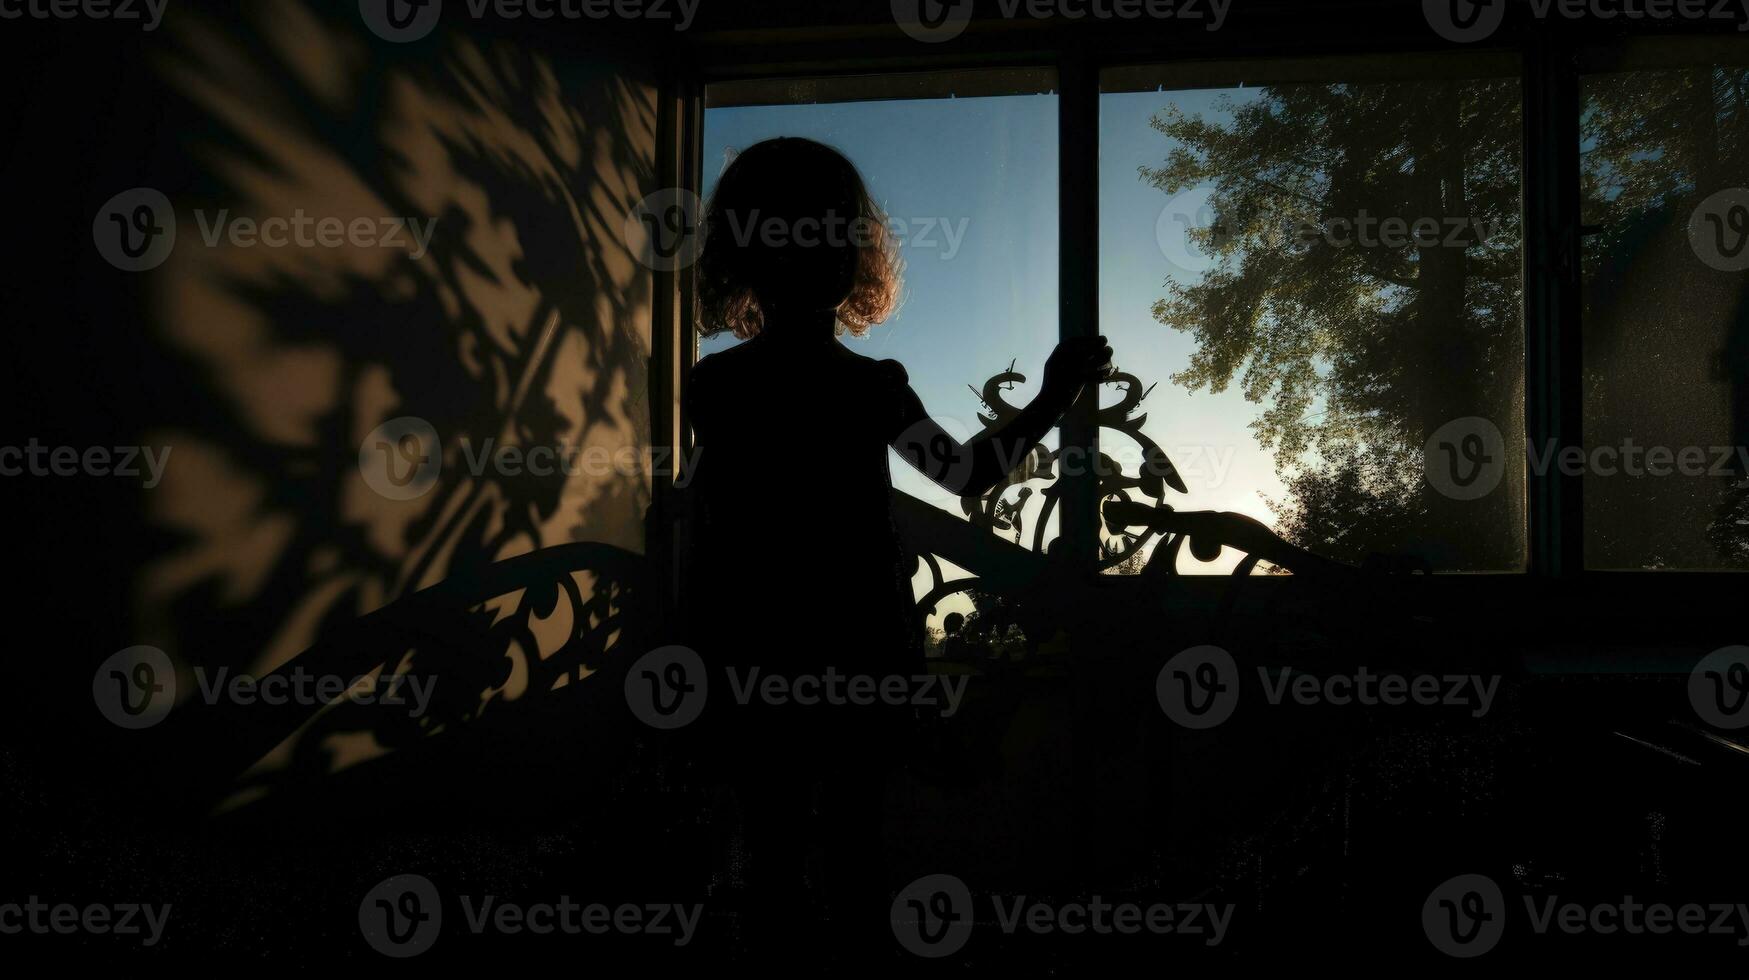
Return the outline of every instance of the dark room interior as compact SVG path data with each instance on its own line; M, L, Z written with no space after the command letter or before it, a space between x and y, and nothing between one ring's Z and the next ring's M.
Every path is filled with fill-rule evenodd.
M23 680L0 741L0 962L299 971L522 967L880 976L1087 976L1280 964L1352 971L1658 964L1741 973L1749 960L1749 859L1731 831L1749 799L1749 536L1749 1L1651 0L3 0L8 274L0 286L12 351L0 454L14 571L3 591Z

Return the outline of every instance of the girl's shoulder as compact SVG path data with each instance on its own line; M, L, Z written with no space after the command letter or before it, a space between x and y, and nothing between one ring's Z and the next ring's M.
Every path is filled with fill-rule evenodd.
M835 343L826 358L789 356L773 351L761 351L756 338L701 358L690 370L688 385L694 392L704 392L720 386L733 387L740 383L752 383L767 380L767 375L787 371L824 372L823 377L836 379L836 383L903 391L909 384L908 372L897 360L872 358Z
M744 342L707 355L695 362L688 371L687 386L694 391L703 391L722 385L733 386L737 377L757 367L758 357L751 354L750 342Z
M877 360L856 354L861 378L860 388L872 409L868 417L879 429L883 437L889 440L900 430L916 397L911 390L907 371L899 361L891 359Z
M874 369L879 379L890 384L901 385L908 385L909 381L908 373L899 361L890 359L874 361Z
M738 362L746 359L751 345L750 341L737 344L700 358L692 365L690 372L693 376L712 375L731 369Z
M882 385L908 385L909 381L908 374L900 362L892 359L875 359L845 348L845 353L858 370L874 383Z

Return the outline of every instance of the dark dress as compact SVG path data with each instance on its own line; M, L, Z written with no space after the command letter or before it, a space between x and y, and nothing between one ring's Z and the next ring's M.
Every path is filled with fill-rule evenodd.
M699 729L716 772L739 800L749 858L750 943L794 952L796 903L816 848L825 879L819 886L838 942L861 946L850 934L885 931L886 889L881 852L883 791L887 772L903 755L911 716L909 706L740 703L753 669L793 679L801 675L915 676L926 669L910 581L914 561L901 546L890 503L889 445L903 423L909 381L899 364L856 355L830 336L807 342L761 337L702 360L691 375L686 397L698 447L691 484L695 534L685 574L688 642L709 665L709 693Z
M891 511L889 445L902 425L908 378L897 361L878 361L856 354L834 339L782 343L762 336L703 360L694 368L687 398L698 451L691 487L695 505L694 567L688 570L692 637L701 653L721 664L758 665L765 671L818 673L830 665L843 672L908 675L922 669L921 633L910 584L913 560L904 553Z

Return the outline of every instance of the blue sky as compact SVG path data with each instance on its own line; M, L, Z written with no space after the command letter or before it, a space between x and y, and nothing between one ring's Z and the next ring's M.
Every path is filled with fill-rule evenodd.
M730 152L774 136L807 136L838 148L859 167L877 199L905 230L906 292L900 312L865 338L844 338L859 353L902 361L930 412L963 437L977 431L979 402L970 389L1015 361L1030 381L1007 396L1017 404L1029 398L1058 332L1057 116L1055 95L713 108L704 115L704 191L709 193ZM1168 376L1186 366L1194 340L1154 321L1149 306L1166 293L1168 280L1192 282L1199 276L1200 256L1185 242L1181 220L1160 221L1169 197L1140 180L1136 167L1161 163L1171 143L1148 125L1151 114L1174 102L1187 112L1216 116L1215 92L1107 94L1100 100L1100 330L1112 340L1117 366L1156 386L1140 409L1148 414L1147 432L1177 461L1191 492L1168 497L1176 508L1234 510L1274 523L1263 498L1283 496L1271 454L1258 446L1247 425L1260 411L1235 391L1190 393L1171 384ZM958 514L958 503L901 463L894 462L895 484ZM1184 565L1186 571L1225 571L1237 559L1230 555L1214 566ZM729 345L732 337L702 341L701 355ZM1127 445L1111 444L1104 448L1123 458Z

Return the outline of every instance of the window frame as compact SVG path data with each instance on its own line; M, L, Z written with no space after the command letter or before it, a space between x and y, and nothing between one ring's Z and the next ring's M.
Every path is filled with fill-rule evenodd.
M894 72L1054 68L1058 76L1059 226L1059 336L1066 338L1098 330L1098 128L1101 73L1106 69L1184 61L1355 56L1460 50L1415 33L1385 31L1361 41L1347 25L1332 24L1316 38L1285 28L1219 49L1145 37L1013 31L960 46L856 38L839 47L816 36L800 36L791 46L739 34L699 38L664 88L659 115L659 171L665 185L700 192L703 88L715 82ZM1525 435L1530 445L1582 448L1579 118L1582 55L1636 41L1556 24L1536 29L1461 50L1516 57L1520 68L1523 133L1523 286L1521 307L1525 336ZM1744 583L1743 572L1606 570L1585 568L1581 477L1556 471L1526 474L1527 556L1524 570L1434 576L1427 588L1496 611L1545 611L1549 602L1563 604L1599 635L1629 639L1647 618L1662 622L1656 643L1671 643L1670 616L1644 616L1646 609L1717 608ZM680 408L680 389L696 353L690 275L658 275L652 393L662 402L652 414L661 448L681 455L692 445ZM1090 472L1069 485L1062 512L1062 531L1076 563L1091 573L1098 561L1097 483ZM1088 399L1061 424L1061 445L1098 449L1098 434ZM1696 636L1718 631L1691 618ZM1210 576L1213 582L1190 587L1218 589L1224 576Z

